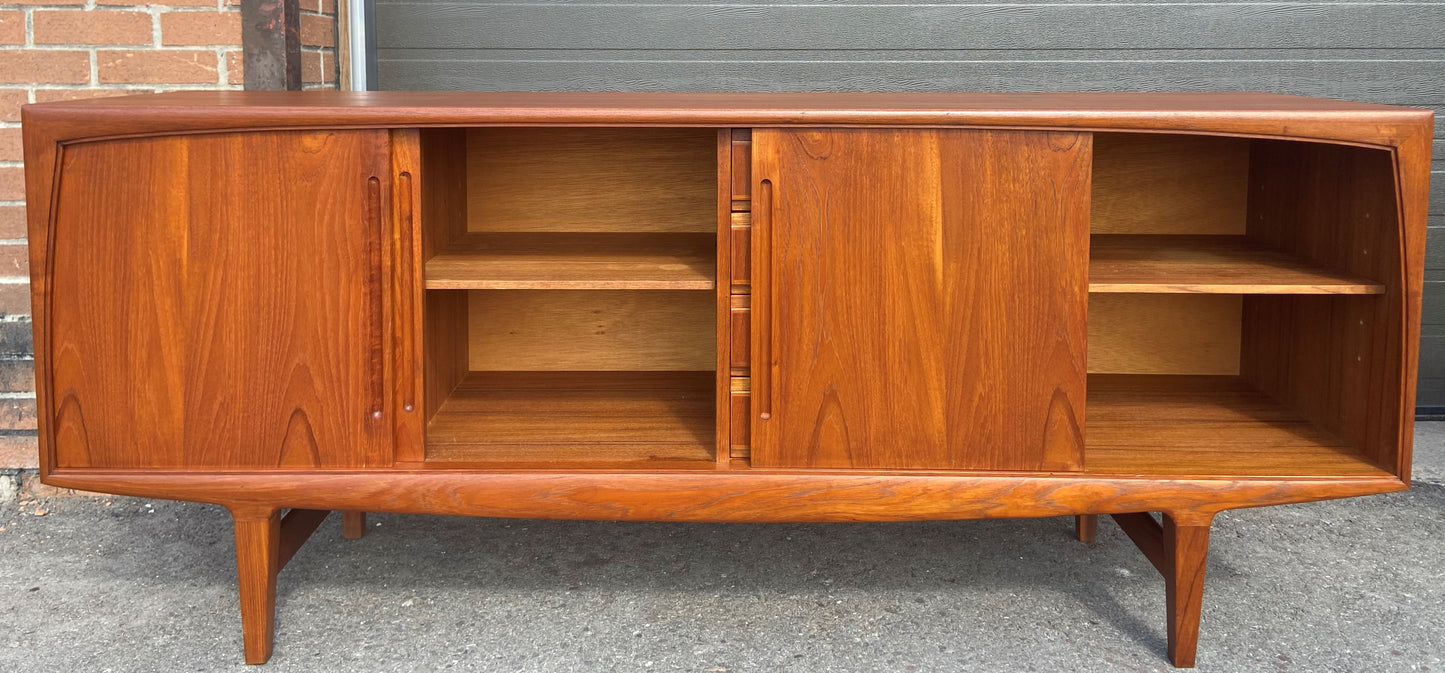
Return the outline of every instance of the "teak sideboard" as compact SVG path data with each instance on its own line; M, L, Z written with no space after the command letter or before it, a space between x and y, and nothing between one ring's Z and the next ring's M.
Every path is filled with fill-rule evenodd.
M722 94L189 92L27 106L23 109L42 479L58 487L223 504L234 516L246 662L264 663L271 653L276 575L331 509L344 512L347 537L360 536L366 511L620 520L810 522L1076 516L1079 538L1091 540L1098 514L1111 514L1165 578L1168 657L1183 668L1194 664L1211 519L1220 510L1383 493L1409 486L1432 114L1423 110L1265 94Z

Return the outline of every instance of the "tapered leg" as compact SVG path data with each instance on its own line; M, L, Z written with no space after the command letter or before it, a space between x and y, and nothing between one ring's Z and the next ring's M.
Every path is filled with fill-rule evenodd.
M237 564L245 659L246 664L263 664L269 659L272 649L277 575L281 565L281 518L279 509L232 509L235 526Z
M1076 536L1079 541L1092 544L1096 540L1098 520L1098 515L1076 515Z
M366 524L366 513L362 511L343 511L343 534L345 539L352 540L360 539L364 536Z
M1195 663L1211 525L1179 525L1172 517L1165 515L1163 519L1163 540L1168 572L1164 573L1166 584L1167 633L1168 656L1176 667L1191 668Z

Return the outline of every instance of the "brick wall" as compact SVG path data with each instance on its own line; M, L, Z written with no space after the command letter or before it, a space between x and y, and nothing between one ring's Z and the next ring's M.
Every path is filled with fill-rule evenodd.
M299 0L300 12L300 35L302 55L302 73L303 85L305 89L336 88L339 74L337 56L337 0Z
M36 467L34 384L19 108L25 103L184 89L239 89L243 81L239 0L171 0L159 5L137 0L0 0L0 481L14 478L20 470ZM334 88L338 79L336 52L336 0L299 0L303 78L306 88Z

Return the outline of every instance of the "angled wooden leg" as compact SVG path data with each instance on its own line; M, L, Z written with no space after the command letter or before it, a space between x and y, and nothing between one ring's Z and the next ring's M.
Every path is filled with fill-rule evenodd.
M365 533L366 521L366 513L362 511L343 511L343 534L345 539L352 540L362 539Z
M237 565L245 660L246 664L265 664L270 657L273 648L277 575L326 517L329 511L293 509L282 518L280 509L260 506L231 507L235 527Z
M1172 516L1165 515L1163 522L1163 541L1170 571L1165 573L1166 589L1168 656L1176 667L1191 668L1195 665L1211 525L1207 521L1202 525L1179 525Z
M1114 519L1166 580L1166 625L1168 657L1177 668L1192 668L1195 664L1212 515L1193 515L1186 524L1165 513L1162 526L1147 513L1113 514Z
M1091 544L1095 542L1097 533L1098 515L1091 515L1076 515L1076 536L1079 541Z
M272 650L277 574L280 568L281 538L281 517L279 509L247 508L232 510L235 526L236 552L245 659L246 664L263 664L269 659Z

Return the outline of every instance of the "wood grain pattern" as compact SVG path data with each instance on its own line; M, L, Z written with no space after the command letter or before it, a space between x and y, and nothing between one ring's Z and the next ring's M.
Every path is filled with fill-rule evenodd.
M245 664L262 664L269 660L273 648L275 615L276 578L280 568L281 526L281 514L278 508L233 508L235 544Z
M1428 112L1264 95L887 95L327 94L304 98L184 93L133 100L33 106L24 111L44 480L55 485L226 504L235 514L248 661L269 655L275 574L329 509L644 520L745 521L908 520L1161 511L1171 658L1193 664L1210 518L1219 510L1404 489L1417 349L1429 137ZM426 291L416 337L419 264L461 235L468 218L503 231L695 231L713 236L716 279L694 317L661 290L602 325L595 316L631 300L609 300L531 316L524 305L476 307L478 292ZM1241 287L1278 292L1340 290L1335 274L1379 296L1250 298L1220 297L1118 295L1090 303L1090 359L1175 372L1231 365L1211 344L1235 342L1234 376L1090 378L1087 465L1081 465L1084 274L1087 229L1073 207L1088 206L1089 137L1037 129L1148 131L1142 135L1099 134L1093 164L1095 230L1237 235L1241 180L1249 180L1247 240L1307 264L1284 284L1263 282L1282 267L1254 259ZM841 427L907 447L943 414L924 403L941 397L993 454L945 472L886 457L890 470L752 467L747 422L791 423L795 406L777 404L804 349L773 346L834 344L871 334L873 371L826 364L842 400L877 416ZM479 373L483 392L453 391L487 329L534 349L481 355L528 364L559 364L548 348L593 364L611 351L636 360L698 359L700 372ZM417 463L403 413L414 399L417 344L424 352L425 405L443 429L454 421L454 462ZM733 297L737 271L757 283L751 332L785 337L758 340L734 379ZM806 247L774 235L796 215L799 180L824 202L855 206L824 212ZM1068 400L1075 430L1038 420L1030 401L1049 397L1014 380L1045 381ZM857 172L814 170L844 154L825 141L850 135L908 138L885 148L862 140ZM781 174L779 156L742 157L769 134L816 141ZM963 348L985 365L961 370L1000 410L956 393L945 363ZM272 427L276 402L292 413L276 461L236 421ZM982 130L731 131L734 126L890 126L995 126ZM675 455L625 441L668 426L694 433ZM1217 265L1183 284L1177 263L1154 288L1223 291ZM673 148L650 154L648 135L698 136L695 158ZM848 398L880 378L910 376L905 394ZM557 418L577 418L586 435L625 438L597 451L569 436ZM314 429L313 408L360 413L338 432ZM516 129L506 125L703 126L707 129ZM1069 460L1030 449L1059 434L1075 436ZM218 379L252 394L232 412L233 397L197 393ZM191 452L202 429L231 441L223 452ZM755 217L760 235L736 244L732 216ZM87 319L120 336L97 358ZM126 432L187 447L152 454ZM432 125L495 126L472 132L439 129L339 131ZM1304 138L1369 147L1311 146L1245 137ZM989 232L988 243L957 247L959 230ZM831 295L794 282L819 268ZM1000 430L1002 417L1032 419L1026 431ZM479 174L466 166L512 163L516 170ZM828 314L827 330L808 330L809 311ZM679 219L666 214L694 196L699 205ZM1041 356L1035 361L998 353L999 344ZM390 463L394 431L399 469L356 469ZM305 154L315 146L342 147L322 160ZM307 266L266 266L273 259L304 259ZM854 253L829 259L851 234ZM1239 136L1170 138L1168 131ZM948 209L961 201L974 211L969 220ZM843 294L886 302L850 306ZM281 316L256 330L258 311ZM211 132L141 141L140 135ZM138 395L117 381L147 381ZM265 129L241 140L227 129ZM1063 221L1064 237L1038 236ZM256 248L261 256L214 254Z
M731 249L731 278L732 292L736 294L745 294L749 292L751 280L751 245L752 217L751 212L735 212L731 214L729 231L730 235L729 242Z
M58 487L231 505L283 502L310 509L366 509L373 511L523 518L557 518L632 521L760 522L911 521L1164 511L1184 522L1208 521L1212 513L1230 509L1323 500L1404 490L1406 486L1397 477L1345 477L1213 479L1199 478L1140 478L1040 473L895 472L743 469L721 470L699 462L698 470L516 469L469 470L299 471L266 473L87 470L60 470L50 478Z
M1343 439L1272 399L1240 376L1090 375L1086 441L1087 471L1092 474L1137 475L1208 475L1213 477L1330 475L1388 477L1391 471Z
M59 188L52 269L54 298L45 333L54 354L48 390L54 390L53 424L47 423L60 465L102 467L354 467L390 464L392 416L387 406L384 312L386 277L381 268L385 218L368 204L368 180L389 181L388 136L383 132L277 132L211 135L85 144L68 151ZM269 169L236 174L240 166L265 166Z
M1253 244L1240 236L1155 235L1095 235L1090 238L1089 291L1093 293L1218 293L1241 294L1382 294L1386 290L1383 284L1340 272Z
M469 363L472 371L545 370L549 371L640 370L656 371L675 370L693 371L714 370L717 329L714 293L701 291L518 290L469 292Z
M274 635L277 576L329 514L327 509L292 509L283 516L280 508L262 505L228 505L233 517L245 662L249 664L265 664L271 657Z
M1245 139L1188 135L1111 133L1095 133L1090 232L1104 234L1244 234L1250 145Z
M1082 466L1089 138L1081 135L1018 132L790 130L767 129L754 132L755 181L771 181L775 191L765 229L755 211L756 263L768 265L767 282L755 277L754 322L766 310L772 326L755 331L756 369L769 368L771 386L755 390L752 460L758 466L1035 469L1070 470ZM772 411L767 421L757 407Z
M284 568L321 524L330 515L330 510L306 509L291 509L282 518L280 522L276 572Z
M750 370L750 346L749 342L751 338L750 319L750 297L746 295L734 295L730 297L729 310L730 365L730 369L733 376L747 376Z
M424 352L420 341L425 334L423 282L420 273L425 256L422 216L426 200L422 188L422 148L419 130L403 129L391 133L391 180L392 184L390 242L386 267L389 271L391 296L391 358L393 370L394 458L398 460L417 460L424 454L424 430L426 419L426 390Z
M1385 294L1366 297L1252 297L1244 304L1241 372L1262 390L1348 442L1373 459L1393 466L1401 448L1402 429L1411 425L1413 409L1403 404L1405 387L1413 388L1414 369L1406 371L1407 351L1417 341L1403 332L1407 317L1407 288L1420 286L1405 280L1403 239L1393 157L1385 151L1304 143L1259 141L1255 143L1248 236L1264 245L1282 250L1322 266L1383 283Z
M423 277L425 263L466 234L467 221L466 176L466 156L459 148L465 148L465 131L461 129L423 129L418 131L421 169L417 178L421 193L420 212L416 214ZM423 325L420 340L423 350L424 421L429 422L446 398L468 371L468 310L467 293L463 291L424 291L422 302ZM408 443L406 453L398 451L397 460L419 461L424 458L424 436L420 453L416 443Z
M425 262L427 289L570 289L651 290L712 289L716 286L715 233L530 233L495 232L468 234Z
M729 387L730 428L729 454L731 458L744 459L751 458L751 382L749 378L739 376L731 378Z
M414 92L184 92L30 105L22 113L25 121L44 127L26 143L52 153L56 142L187 131L328 126L332 128L490 125L759 127L764 126L985 126L1157 132L1178 131L1247 136L1296 138L1393 146L1421 131L1428 137L1432 114L1429 110L1328 99L1260 93L1100 93L736 93L460 91Z
M473 372L467 376L429 423L427 438L427 460L434 462L501 463L516 462L564 464L588 462L702 461L710 467L715 463L714 436L714 374L705 372Z
M734 203L750 201L751 196L751 172L752 168L751 153L751 129L732 129L730 135L731 176L730 185L730 200Z
M731 210L733 186L733 129L722 128L716 130L716 169L715 234L716 286L714 292L716 328L714 332L716 337L714 401L715 407L715 432L714 441L715 457L718 469L725 469L732 459L730 448L731 417L730 382L733 338L730 332L722 327L731 324L731 304L733 252L731 241Z
M1114 519L1166 580L1166 621L1167 655L1177 668L1191 668L1195 666L1211 522L1207 519L1183 523L1166 513L1162 525L1147 513L1122 513L1113 515Z
M1166 513L1163 520L1163 544L1168 560L1168 571L1164 573L1166 586L1166 622L1167 652L1170 660L1177 668L1192 668L1195 664L1202 610L1202 603L1210 535L1210 526L1207 521L1200 525L1183 525L1173 517Z
M501 128L467 130L468 230L474 231L622 232L627 231L715 233L715 132L709 129L563 129Z
M1239 295L1159 294L1090 294L1088 301L1088 373L1151 374L1203 374L1230 375L1239 374L1242 302Z

